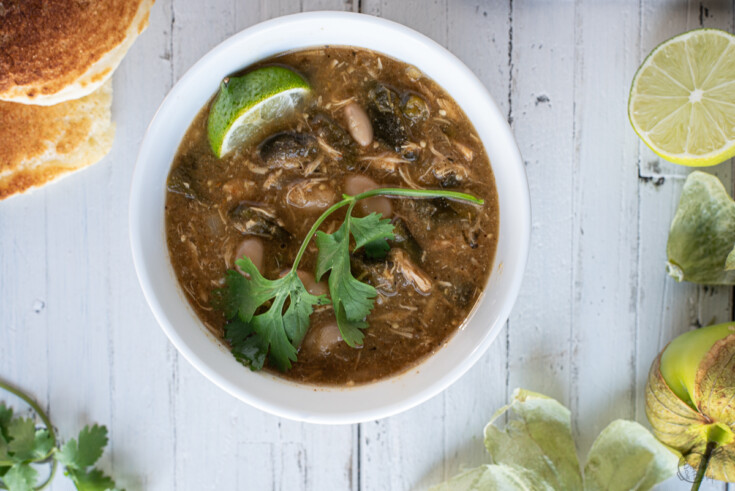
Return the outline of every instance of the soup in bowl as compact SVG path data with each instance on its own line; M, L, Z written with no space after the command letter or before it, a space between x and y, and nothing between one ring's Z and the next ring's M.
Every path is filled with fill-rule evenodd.
M465 372L482 354L505 322L519 287L528 248L529 206L524 170L509 128L484 88L464 65L438 45L403 26L365 15L318 12L276 19L239 33L209 53L183 77L163 103L141 147L131 198L131 241L140 282L159 323L182 354L214 382L248 403L283 416L315 422L353 422L385 416L415 405L440 391Z

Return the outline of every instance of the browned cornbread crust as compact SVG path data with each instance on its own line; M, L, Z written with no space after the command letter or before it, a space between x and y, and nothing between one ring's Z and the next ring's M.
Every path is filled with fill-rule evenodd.
M96 162L110 151L114 135L114 127L111 122L112 85L109 80L96 91L85 97L51 106L30 105L0 101L0 200L43 185Z
M54 104L87 95L101 85L112 73L137 35L147 26L149 10L154 0L1 0L0 5L0 99L33 104Z

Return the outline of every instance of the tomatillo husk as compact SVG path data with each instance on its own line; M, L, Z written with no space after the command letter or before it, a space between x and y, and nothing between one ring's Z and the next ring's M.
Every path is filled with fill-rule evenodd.
M706 476L720 481L735 482L735 322L702 328L685 333L670 343L656 359L651 368L646 389L646 413L655 435L660 441L680 453L686 462L696 470L705 458Z

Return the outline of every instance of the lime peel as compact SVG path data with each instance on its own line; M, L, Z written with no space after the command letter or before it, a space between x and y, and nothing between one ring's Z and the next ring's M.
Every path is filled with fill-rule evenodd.
M258 136L267 128L291 114L296 107L312 89L303 77L288 68L277 66L269 66L254 70L242 76L225 78L216 97L211 104L207 125L208 138L214 154L218 157L224 156L239 146Z

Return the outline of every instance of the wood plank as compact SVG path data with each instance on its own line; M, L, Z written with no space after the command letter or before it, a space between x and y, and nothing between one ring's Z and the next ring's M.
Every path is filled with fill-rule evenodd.
M502 333L500 338L473 368L447 391L418 407L395 417L362 425L360 481L362 489L420 489L445 479L456 473L461 466L474 466L487 461L481 436L483 427L496 409L506 402L505 379L506 351ZM507 111L508 63L508 5L489 1L477 1L452 4L443 1L425 2L393 2L363 1L363 12L400 22L425 34L447 47L461 59L481 78L503 109ZM386 473L386 468L397 468L401 471Z
M638 62L638 2L630 2L610 4L582 4L577 7L575 99L575 168L574 185L573 310L571 398L570 408L576 419L575 431L580 452L584 456L595 438L613 419L633 417L633 403L635 395L635 323L636 319L638 214L637 137L630 131L625 104L631 79Z
M664 273L666 237L687 169L664 162L637 141L624 116L628 85L640 61L660 40L701 25L732 30L735 10L731 1L631 1L624 4L427 0L218 0L204 4L193 0L158 1L149 26L115 75L114 117L118 132L112 153L99 165L46 189L0 204L0 340L0 376L26 388L50 409L63 436L67 437L90 421L108 424L112 439L101 465L129 489L419 489L453 475L461 465L473 466L487 461L480 436L484 424L517 385L544 392L572 406L581 453L612 418L633 417L644 423L642 390L651 360L670 339L687 329L733 318L732 289L677 284ZM524 285L507 330L473 369L442 395L402 415L358 426L312 426L279 419L249 407L223 393L180 358L157 326L140 292L130 256L127 233L128 192L135 153L150 119L168 89L196 60L226 37L261 20L298 11L329 9L357 11L361 4L365 12L403 22L445 45L479 75L512 123L528 169L534 212L532 251ZM732 162L710 169L732 190ZM51 490L73 489L68 481L59 476ZM662 488L685 490L690 486L673 479ZM723 491L727 485L710 482L702 488Z
M297 423L272 416L234 399L209 382L181 357L174 354L176 361L173 409L176 425L176 483L186 483L186 489L354 489L357 470L356 459L356 429L349 426L321 426ZM205 3L188 0L175 0L174 79L178 78L205 53L234 33L268 18L300 11L300 2L284 1L277 2L221 0ZM342 2L323 2L305 2L304 8L346 8L351 6ZM189 463L206 454L208 473ZM203 25L217 25L218 29L201 30Z
M48 376L49 368L47 354L49 350L48 333L53 327L53 316L49 315L48 279L47 274L48 260L46 253L48 244L45 239L48 218L46 204L46 191L40 190L25 196L20 196L1 202L0 209L0 379L25 391L48 412L50 405ZM19 410L26 408L21 401L0 389L0 400ZM66 184L62 180L58 185Z
M574 54L575 28L574 5L568 2L554 3L539 1L513 4L512 22L513 36L511 59L513 68L510 92L511 105L509 116L526 165L532 202L532 240L529 261L520 295L509 322L509 341L508 396L516 386L537 391L556 398L565 404L569 404L572 353L571 339L573 238L572 213L574 158Z
M78 325L78 339L84 339L98 331L105 334L106 343L100 356L80 351L68 351L54 343L55 371L86 367L81 373L109 373L109 381L94 375L95 385L76 376L76 383L85 388L78 396L77 424L66 426L61 420L58 427L75 431L91 420L106 423L110 430L110 467L105 466L122 487L133 488L174 487L174 438L176 429L170 417L171 392L175 382L169 376L173 367L171 356L173 351L149 310L140 289L130 253L128 230L128 198L136 153L151 118L171 85L171 6L161 1L151 11L150 24L131 49L114 76L113 117L118 127L110 165L93 170L101 175L89 174L85 191L86 203L75 212L86 211L89 255L77 250L73 254L88 264L73 275L90 276L84 287L76 287L67 295L59 291L57 297L86 295L88 307L80 319L58 317L59 326L67 328ZM104 399L109 406L109 417L90 412L89 401L96 398ZM63 402L75 393L59 385L56 396ZM75 371L67 373L75 381Z
M678 203L685 177L692 169L670 163L658 157L645 144L639 142L639 259L639 277L636 362L636 419L647 425L643 390L652 361L668 342L678 335L693 328L730 320L733 314L732 289L723 287L700 287L687 283L678 283L665 273L666 249L669 227ZM733 30L733 5L728 2L681 2L673 8L671 3L661 0L647 0L642 3L641 34L638 63L659 43L675 35L697 27L715 27ZM705 170L719 176L728 190L732 191L732 163L728 162ZM687 483L673 478L666 483L666 489L685 490L691 486ZM711 490L725 490L726 484L708 481L701 488Z

